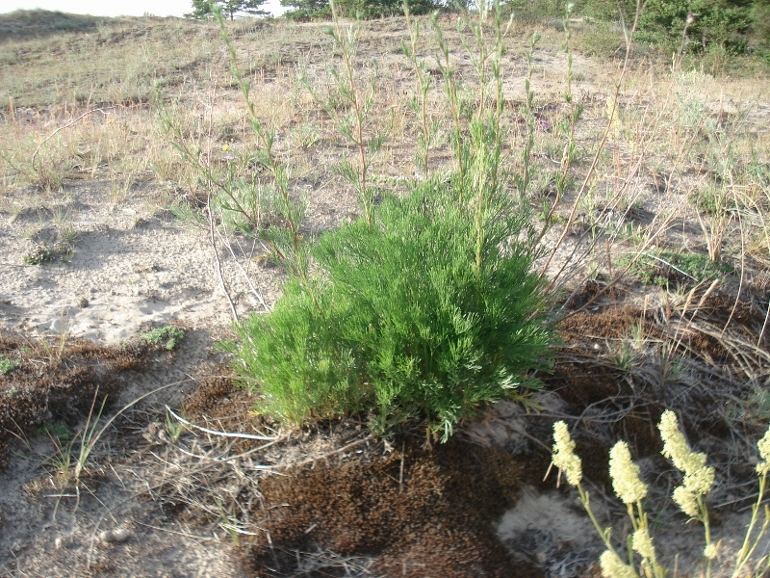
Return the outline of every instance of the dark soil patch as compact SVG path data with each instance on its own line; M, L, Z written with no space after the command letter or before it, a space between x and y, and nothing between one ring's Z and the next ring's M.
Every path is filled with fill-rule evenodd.
M58 426L73 427L91 411L98 412L102 407L107 412L117 398L129 373L145 368L151 352L157 348L140 342L132 343L122 347L103 347L86 340L69 340L63 344L29 339L16 335L1 335L0 340L0 357L13 361L16 367L0 377L0 467L4 467L7 444L15 436L23 436L43 426L54 428Z
M572 310L577 310L593 302L600 303L609 300L617 300L625 294L625 290L616 285L609 287L605 279L601 278L594 279L588 279L576 290L572 294L565 303L566 308Z
M562 345L551 374L541 378L546 388L557 393L566 404L565 412L574 417L575 433L579 453L585 457L586 475L595 481L608 482L606 448L601 447L621 438L629 443L636 458L655 456L662 450L657 425L664 409L672 409L677 413L691 443L701 451L706 451L713 463L722 469L729 468L732 476L742 472L731 464L741 460L732 441L736 426L760 436L764 426L747 413L741 401L756 395L738 362L746 363L745 344L756 345L765 320L766 309L754 300L740 299L718 292L707 294L705 289L685 299L644 310L631 307L604 306L598 311L579 311L564 319L561 325ZM761 363L754 369L759 376L765 371ZM623 347L629 357L622 361Z
M332 551L342 555L374 556L375 560L372 570L375 575L426 577L518 576L523 578L541 576L540 572L510 555L496 537L493 524L514 501L527 465L498 448L485 448L455 439L443 445L426 448L418 438L403 441L403 450L369 462L362 458L338 465L290 472L288 476L272 476L260 483L265 505L254 513L257 524L271 536L253 547L247 561L250 571L265 577L295 575L298 552ZM345 575L323 572L324 576Z

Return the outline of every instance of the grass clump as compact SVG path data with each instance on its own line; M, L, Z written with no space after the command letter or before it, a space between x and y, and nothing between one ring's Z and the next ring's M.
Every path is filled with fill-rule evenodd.
M237 355L236 367L246 385L262 392L258 410L290 423L347 413L370 412L374 431L384 431L392 424L415 415L427 418L430 430L446 441L457 422L472 415L482 404L517 394L531 382L525 377L529 369L545 367L551 335L546 316L542 281L531 270L535 252L516 241L526 223L520 212L490 205L483 215L483 234L480 248L476 228L477 215L458 199L450 185L428 181L418 185L406 199L388 195L376 208L371 225L365 217L323 236L312 252L319 268L309 284L299 279L290 279L280 300L268 315L254 315L235 328L240 341L227 347Z
M184 337L185 332L173 326L169 325L139 335L138 337L150 345L161 346L170 351L174 350Z
M0 375L5 375L11 372L17 368L21 365L21 360L13 360L6 357L0 355Z

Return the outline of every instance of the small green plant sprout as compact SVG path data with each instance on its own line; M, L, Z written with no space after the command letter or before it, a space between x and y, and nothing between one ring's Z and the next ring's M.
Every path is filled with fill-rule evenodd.
M0 355L0 375L5 375L11 372L17 368L21 365L21 360L14 360Z
M99 440L104 430L96 431L107 400L106 395L102 400L101 406L95 415L94 410L98 394L98 388L96 389L84 428L76 435L74 439L80 438L80 445L75 465L74 474L75 480L79 481L83 472L84 472L89 458L96 444Z
M68 209L67 210L59 208L54 211L53 217L59 236L67 242L70 242L76 239L77 235L77 231L73 225L73 218L72 211Z
M37 431L38 434L44 434L50 436L55 436L56 439L62 441L67 441L71 439L71 434L66 426L59 424L51 425L53 424L46 424L39 427Z
M174 350L185 335L185 332L171 325L169 325L138 335L138 338L150 345L162 346L166 349L170 351Z
M608 355L608 360L612 366L622 371L628 371L634 366L639 356L639 351L635 348L633 344L626 339L624 339L617 343L607 343Z
M628 333L620 339L613 342L607 341L607 357L609 362L618 369L624 371L629 371L638 361L643 354L644 348L647 343L644 333L644 324L640 322L633 325Z
M65 481L69 480L72 470L72 465L74 446L77 440L77 436L71 439L67 439L59 438L57 434L49 429L43 429L44 433L46 433L51 440L54 446L54 452L44 462L51 466Z
M567 425L562 420L554 424L554 438L552 464L558 468L560 477L563 472L569 484L578 490L581 502L607 548L599 559L602 575L606 578L664 578L671 573L659 562L642 502L648 491L647 485L641 480L639 467L632 460L628 445L623 441L617 442L610 452L609 471L615 494L626 506L633 533L625 540L626 554L621 554L611 539L611 527L603 528L598 522L589 505L589 497L582 485L582 462L574 452L575 442L571 439ZM659 428L664 444L662 454L673 462L676 468L684 474L682 484L673 491L673 500L685 514L703 524L705 543L703 554L706 578L711 577L712 563L718 556L720 543L712 540L706 501L714 482L714 468L706 465L707 455L692 451L680 429L676 415L667 409L662 415ZM752 509L752 514L742 546L735 559L732 578L737 578L755 552L770 525L770 508L765 506L763 524L757 529L770 463L770 427L758 444L761 460L756 469L759 479L759 495ZM756 564L757 576L770 569L770 560L765 555Z
M171 412L167 410L165 418L164 429L171 442L175 444L184 432L186 428L183 423L172 416Z
M64 427L59 425L53 426L42 426L41 432L46 433L53 443L55 450L54 454L48 458L47 462L56 469L65 481L69 481L71 477L78 483L85 469L93 448L101 435L95 432L106 402L106 396L103 400L98 412L94 413L95 406L98 396L98 388L97 388L83 429L77 432L74 436ZM74 449L78 443L78 450Z

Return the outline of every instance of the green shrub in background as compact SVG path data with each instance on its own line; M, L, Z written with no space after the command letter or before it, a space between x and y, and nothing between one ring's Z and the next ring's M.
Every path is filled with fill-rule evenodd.
M752 13L752 6L759 6L767 0L645 0L639 22L639 39L661 45L673 50L680 46L685 40L689 51L703 51L713 44L735 51L741 51L745 47L747 36L761 15ZM604 20L618 20L622 17L629 26L633 19L637 4L636 0L592 0L586 6L585 13Z
M404 0L336 0L335 4L340 14L348 18L370 19L383 17L403 15ZM297 20L309 20L314 19L329 20L333 19L329 0L281 0L281 6L290 9L284 14L288 19ZM442 3L432 0L406 0L411 14L416 15L426 14L444 7Z
M754 0L751 11L752 28L756 38L767 46L770 46L770 0Z
M362 218L322 237L313 252L319 269L310 286L292 278L272 312L253 316L236 328L239 341L227 345L237 355L236 368L246 385L262 393L259 410L286 422L300 423L309 418L370 411L375 431L384 432L388 425L411 416L427 417L430 429L446 441L457 422L472 415L482 404L520 393L529 369L546 367L551 333L546 316L542 281L531 270L535 255L530 247L517 241L527 222L510 202L491 204L483 216L482 266L478 266L477 214L459 200L450 184L429 181L418 185L407 199L388 195L377 208L372 226Z

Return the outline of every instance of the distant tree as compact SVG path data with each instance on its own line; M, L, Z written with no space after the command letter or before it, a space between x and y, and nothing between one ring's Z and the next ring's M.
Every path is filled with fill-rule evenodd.
M328 0L280 0L281 6L285 7L289 9L285 15L288 18L296 20L308 20L318 18L322 19L331 18L331 12Z
M754 0L751 13L753 31L760 41L770 44L770 0Z
M213 16L213 8L215 4L220 6L224 15L228 15L232 21L236 13L243 13L255 15L264 15L269 14L260 8L267 0L192 0L193 12L184 15L189 18L200 19L206 19Z
M376 18L386 16L403 15L403 0L335 0L339 10L344 16L351 18L360 17L364 19ZM331 18L331 11L329 5L329 0L281 0L281 5L290 9L285 15L289 18L296 19ZM437 0L407 0L411 13L416 15L429 13L441 7Z
M704 49L710 44L715 43L724 46L744 34L750 29L752 0L649 0L646 4L640 23L642 30L657 30L668 36L675 42L685 34Z

